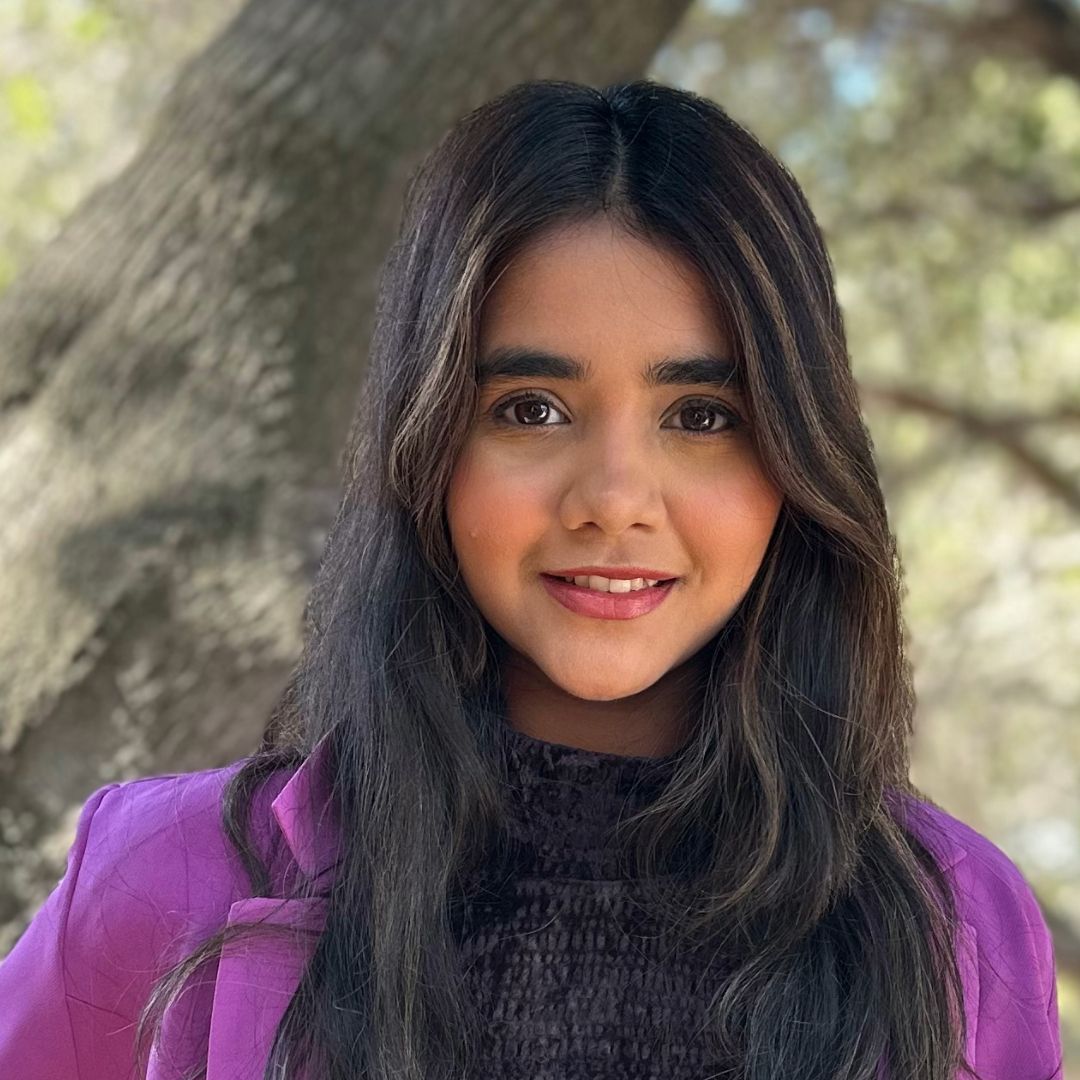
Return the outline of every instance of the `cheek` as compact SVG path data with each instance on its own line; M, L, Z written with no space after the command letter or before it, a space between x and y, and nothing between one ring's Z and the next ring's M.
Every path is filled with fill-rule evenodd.
M543 531L545 494L535 475L509 468L505 461L497 462L473 451L466 450L451 476L447 497L447 517L455 549L466 576L481 565L493 570L501 563L520 563L522 551Z
M695 486L694 491L684 490L671 512L678 518L676 526L707 575L712 569L714 578L729 583L748 584L760 565L780 512L783 497L752 464L745 468L730 472L717 482Z

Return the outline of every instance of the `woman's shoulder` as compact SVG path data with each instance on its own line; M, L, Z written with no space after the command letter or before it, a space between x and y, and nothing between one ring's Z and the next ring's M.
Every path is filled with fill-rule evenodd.
M157 884L167 883L177 871L171 863L189 861L191 857L213 861L222 849L221 808L226 784L243 764L242 760L222 767L183 773L168 773L109 783L90 794L79 813L73 850L80 848L84 871L106 866L113 872L125 871L136 874L157 867Z
M112 783L93 792L81 809L69 862L76 855L80 860L79 887L117 895L117 906L124 909L146 903L174 906L180 897L193 915L202 905L217 909L221 899L243 891L247 877L222 824L226 786L249 759L243 758L221 767L196 771L162 774ZM291 775L286 771L274 774L254 791L250 818L257 846L267 853L272 826L271 803Z
M898 792L893 808L896 819L929 848L938 864L951 880L960 900L974 919L1003 908L1039 909L1031 884L1012 858L991 839L925 796ZM988 900L996 900L988 912L985 906Z
M225 925L233 911L253 903L247 873L225 830L223 812L227 785L248 759L218 768L148 777L109 784L91 793L81 808L63 876L0 967L0 1074L38 1079L60 1076L125 1076L130 1069L134 1026L157 978ZM281 797L298 770L274 770L255 790L251 805L252 838L260 854L269 859L282 849L279 811L290 803Z
M82 806L64 877L57 891L68 895L57 930L72 982L69 992L97 1001L102 979L141 995L144 978L163 962L177 960L222 924L232 903L250 894L250 884L242 863L224 831L222 813L226 786L246 758L219 768L146 777L110 784L94 792ZM258 847L269 852L270 802L289 775L272 776L254 798L252 818Z
M1060 1078L1061 1050L1054 951L1050 931L1033 888L1022 871L1004 850L983 834L927 798L904 794L898 798L893 808L898 820L928 847L949 881L957 906L961 971L965 982L970 1039L968 1048L993 1076Z
M983 937L1026 936L1044 955L1049 945L1049 934L1034 890L1023 872L1003 849L985 835L924 796L905 794L897 800L894 811L899 821L928 847L952 885L961 918L978 928Z

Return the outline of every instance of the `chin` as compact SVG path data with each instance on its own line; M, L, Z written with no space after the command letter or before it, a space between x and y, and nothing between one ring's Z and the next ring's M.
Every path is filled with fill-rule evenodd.
M581 700L594 701L613 701L631 697L647 689L655 683L656 679L641 679L640 676L634 679L612 679L601 681L592 680L585 683L579 679L560 679L549 675L550 680L566 693Z

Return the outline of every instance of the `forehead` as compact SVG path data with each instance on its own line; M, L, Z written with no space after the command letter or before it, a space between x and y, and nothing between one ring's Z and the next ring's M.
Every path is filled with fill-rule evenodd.
M729 347L716 304L702 276L685 257L629 233L603 216L584 223L558 227L521 248L497 277L484 300L481 315L480 344L482 352L502 345L526 345L584 357L602 364L608 358L621 357L624 364L634 358L645 360L672 353L726 353Z

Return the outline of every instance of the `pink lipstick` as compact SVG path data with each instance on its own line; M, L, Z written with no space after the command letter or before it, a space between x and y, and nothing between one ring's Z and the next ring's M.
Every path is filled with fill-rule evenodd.
M579 586L548 574L541 574L541 579L548 592L565 607L578 614L601 619L633 619L651 612L664 602L677 579L668 580L653 586L625 593L610 593ZM616 576L610 573L604 576Z

